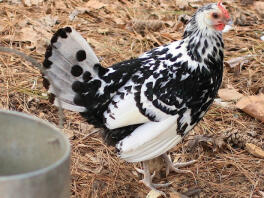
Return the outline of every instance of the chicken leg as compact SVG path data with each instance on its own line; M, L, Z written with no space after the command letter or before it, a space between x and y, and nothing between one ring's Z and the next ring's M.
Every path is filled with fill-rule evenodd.
M162 196L166 197L166 194L163 192L156 189L159 188L166 187L170 185L171 185L171 183L159 184L154 184L152 181L153 177L154 179L155 173L155 171L151 176L149 169L149 161L145 161L141 162L143 163L143 169L140 169L135 167L136 171L142 174L143 174L143 179L139 181L142 183L146 186L152 190L156 191L162 195Z
M162 156L166 164L166 175L167 177L171 170L172 171L173 171L177 173L189 173L193 174L192 172L187 170L183 170L179 169L179 168L188 166L195 163L196 161L197 160L188 161L190 162L177 163L173 163L170 157L170 156L165 153Z

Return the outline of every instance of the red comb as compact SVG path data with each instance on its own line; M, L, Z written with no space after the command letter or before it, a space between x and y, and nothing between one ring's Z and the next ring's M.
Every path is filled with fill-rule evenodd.
M217 5L222 12L223 12L224 16L228 19L230 18L228 11L222 6L222 0L219 0L219 1Z

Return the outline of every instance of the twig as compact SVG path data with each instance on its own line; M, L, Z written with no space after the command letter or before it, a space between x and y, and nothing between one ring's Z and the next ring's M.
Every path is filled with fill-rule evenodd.
M27 61L31 63L34 66L41 70L42 73L43 71L42 66L43 65L36 60L36 59L21 52L17 50L10 48L0 46L0 52L3 52L15 54L23 58Z
M79 142L81 142L91 135L93 135L94 134L102 131L102 129L96 129L86 135L82 138L81 138Z
M26 54L15 49L0 46L0 52L9 53L17 55L21 57L32 64L34 66L38 68L41 72L41 73L46 74L46 72L42 67L42 64L37 61L36 59L31 56L26 55ZM63 129L63 119L64 117L62 108L60 99L58 97L58 102L59 112L58 110L59 116L59 128ZM54 88L56 95L59 93L57 88L54 84L52 80L46 75L46 76Z
M250 198L252 198L255 190L259 182L259 180L257 180L254 185L250 193Z

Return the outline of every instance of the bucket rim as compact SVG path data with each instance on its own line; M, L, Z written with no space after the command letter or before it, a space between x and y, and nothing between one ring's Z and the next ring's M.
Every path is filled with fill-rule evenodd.
M64 163L69 159L70 159L71 151L71 146L69 140L64 133L59 130L59 129L47 121L41 119L33 115L26 114L26 113L9 110L4 110L0 109L0 114L3 114L16 116L39 123L46 126L51 129L64 141L65 145L65 151L61 157L53 163L43 168L38 169L33 171L22 173L11 175L7 175L1 176L0 174L0 183L5 182L9 180L18 180L25 179L36 176L45 174L46 173L53 170Z

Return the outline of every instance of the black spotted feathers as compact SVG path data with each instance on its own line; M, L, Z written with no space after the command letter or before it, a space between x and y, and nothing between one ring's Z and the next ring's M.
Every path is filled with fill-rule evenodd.
M85 60L86 58L86 52L83 50L79 50L76 54L76 59L80 62Z
M183 40L174 42L154 49L147 52L138 58L128 60L115 64L110 67L106 68L102 66L91 48L81 36L80 34L70 27L59 29L51 39L51 45L48 46L46 51L43 66L47 73L43 77L43 86L49 90L50 97L50 101L55 103L60 98L63 108L80 112L83 117L86 118L88 123L92 124L96 127L104 128L103 136L106 142L111 145L115 145L123 139L132 134L135 129L145 123L138 123L118 128L110 129L107 126L111 120L115 122L118 116L113 113L119 108L121 101L129 100L127 108L135 108L128 105L134 104L140 114L144 116L148 121L158 122L169 116L178 116L176 133L184 136L191 128L197 124L209 107L215 97L222 80L223 64L223 54L222 50L223 44L221 36L209 37L204 36L197 30L186 30ZM55 82L51 83L47 79L51 79ZM56 90L52 85L56 85ZM189 23L196 23L192 21Z
M78 77L82 75L83 74L83 70L81 66L77 65L73 65L71 69L71 74L76 77Z

